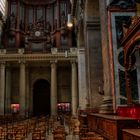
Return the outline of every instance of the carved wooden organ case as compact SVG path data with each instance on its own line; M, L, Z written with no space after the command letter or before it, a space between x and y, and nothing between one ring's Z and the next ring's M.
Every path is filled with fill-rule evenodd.
M67 16L70 11L70 1L68 0L8 0L8 8L7 17L3 26L3 35L2 33L3 47L6 48L23 48L31 50L47 50L51 48L52 47L72 47L72 30L68 30L66 25L67 21Z

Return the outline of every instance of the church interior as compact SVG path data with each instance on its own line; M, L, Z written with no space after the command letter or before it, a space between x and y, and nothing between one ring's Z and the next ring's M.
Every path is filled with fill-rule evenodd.
M0 0L0 140L140 140L140 48L140 0Z

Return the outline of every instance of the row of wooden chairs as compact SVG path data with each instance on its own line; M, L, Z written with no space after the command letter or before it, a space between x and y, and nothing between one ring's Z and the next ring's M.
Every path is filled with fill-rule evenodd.
M25 118L25 117L21 115L3 115L5 116L1 115L0 116L0 125L6 125L4 124L12 123L26 119Z
M80 137L80 140L104 140L104 138L100 135L95 132L88 132L83 136L85 137Z
M99 134L95 132L90 130L91 129L87 128L89 127L84 125L80 127L80 133L79 134L80 140L104 140L104 138Z
M43 116L39 118L36 118L34 125L34 129L32 131L32 140L45 140L46 136L46 129L47 125L45 124L47 124L47 120L45 116Z
M1 126L0 129L0 139L3 140L21 140L26 138L27 136L27 129L28 131L27 126L28 123L26 122L27 123L23 122L19 122L21 123L10 124Z
M60 126L62 125L58 126L57 126L53 132L53 136L54 140L66 140L66 136L67 134L65 130L64 126Z
M81 140L105 140L101 137L96 137L98 138L94 137L88 137L84 138L81 138Z
M25 120L14 122L6 124L0 126L0 140L25 140L29 134L32 134L32 139L35 140L45 140L46 132L46 119L47 121L46 117L42 117L40 118L33 118Z

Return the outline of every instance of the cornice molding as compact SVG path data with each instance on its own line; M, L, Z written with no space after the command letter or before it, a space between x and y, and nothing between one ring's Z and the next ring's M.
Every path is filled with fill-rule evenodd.
M65 61L76 60L77 58L77 53L70 53L70 51L68 55L66 58L65 53L49 54L0 54L0 62L7 61L22 61L20 60L29 61L54 61L52 60Z

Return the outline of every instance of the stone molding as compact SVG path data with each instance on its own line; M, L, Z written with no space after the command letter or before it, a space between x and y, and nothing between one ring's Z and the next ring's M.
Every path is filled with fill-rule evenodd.
M47 54L49 53L45 54L8 54L10 53L3 55L4 54L0 54L0 61L10 61L8 62L15 61L22 61L20 60L29 61L49 61L54 60L63 61L76 60L77 58L77 50L74 50L74 53L73 51L68 53L70 54L66 57L65 56L65 52L61 53L51 54L52 53Z
M85 24L87 29L98 29L99 31L100 27L100 21L99 17L94 17L94 18L87 20Z

